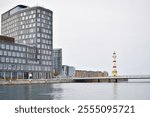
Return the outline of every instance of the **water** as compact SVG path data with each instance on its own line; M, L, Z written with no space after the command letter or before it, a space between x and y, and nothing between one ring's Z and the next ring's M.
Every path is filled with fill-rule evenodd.
M125 100L150 100L150 82L138 82L130 81L132 82L122 83L67 83L47 84L42 84L22 85L6 85L0 86L0 99L3 100L118 100L122 99L121 100L127 99Z

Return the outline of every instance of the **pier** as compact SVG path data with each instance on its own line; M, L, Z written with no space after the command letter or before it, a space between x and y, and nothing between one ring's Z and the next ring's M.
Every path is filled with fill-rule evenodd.
M84 77L80 78L76 77L70 78L72 80L76 82L77 80L77 82L84 81L82 82L86 81L88 82L89 81L96 81L97 79L98 82L103 81L112 82L127 81L131 79L138 79L136 80L143 79L150 79L150 75L122 75L124 76L119 76L111 77L113 76L103 77Z

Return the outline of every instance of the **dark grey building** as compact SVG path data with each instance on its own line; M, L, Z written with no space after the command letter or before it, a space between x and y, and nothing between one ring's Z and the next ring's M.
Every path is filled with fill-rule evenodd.
M43 8L38 6L34 7L30 7L23 5L19 5L2 14L1 19L1 34L7 36L12 37L15 39L15 43L10 43L12 44L5 42L0 44L0 50L2 54L1 53L0 59L3 59L0 63L2 67L0 67L1 76L4 77L8 76L12 78L13 76L15 77L19 77L18 73L19 74L22 74L22 78L27 78L24 76L30 76L33 78L51 78L53 69L52 70L53 59L52 55L53 45L53 17L53 13L51 10ZM17 68L17 65L21 66ZM15 65L16 67L11 67Z
M53 49L53 72L54 76L60 75L62 72L62 49L58 48L59 49Z

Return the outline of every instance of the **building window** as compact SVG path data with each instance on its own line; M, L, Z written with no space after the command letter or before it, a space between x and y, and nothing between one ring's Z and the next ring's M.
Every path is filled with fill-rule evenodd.
M34 14L31 16L34 18L37 16Z
M6 61L7 62L9 62L9 58L7 56Z
M22 63L22 60L20 58L18 62L21 63Z
M19 57L19 52L17 52L17 57Z
M34 11L32 9L31 14L34 14Z
M23 53L20 53L20 57L23 57Z
M30 19L28 18L30 17L26 16L26 20Z
M23 50L21 49L23 48L19 46L19 51Z
M12 56L15 56L15 52L12 52Z
M44 15L41 15L42 18L44 18Z
M7 56L7 51L4 51L4 55Z
M23 59L22 62L25 63L25 59Z
M9 49L9 45L6 45L6 49Z
M26 19L24 18L26 17L22 17L22 20Z
M39 10L38 8L37 13L40 13L40 9Z
M40 42L40 39L37 39L37 42Z
M17 70L20 70L20 65L17 65Z
M5 45L3 43L1 46L2 49L5 49Z
M27 41L23 40L23 43L26 44L26 42Z
M31 36L33 35L29 34L29 38L33 37Z
M40 59L40 55L37 55L37 59Z
M22 12L20 16L23 16L23 14Z
M13 62L17 63L18 59L17 61L17 58L13 59L16 61Z
M22 71L24 66L22 65L21 65L21 69Z
M13 46L11 44L10 46L10 50L13 50Z
M8 56L11 56L11 52L9 50L8 52Z
M46 14L45 10L44 12L43 10L43 14Z
M49 16L52 16L51 12L50 14L49 12Z
M37 37L40 37L40 33L39 34L38 32Z
M35 21L32 19L29 21L32 23Z
M33 44L33 39L28 40L30 41L30 44Z
M29 18L30 20L32 17L32 15L30 15Z
M32 27L32 24L29 24L29 27Z
M40 26L40 23L37 23L37 26Z
M5 62L5 57L1 57L1 62Z
M35 34L32 34L32 37L35 38Z
M40 18L37 18L37 22L40 22Z
M10 62L13 63L13 58L10 58Z
M22 48L25 53L25 47Z
M26 14L26 12L24 12L24 17Z
M30 27L28 26L30 25L26 25L26 28Z
M16 52L18 49L18 47L16 45L15 48Z
M37 24L33 23L33 27L35 27L35 25Z

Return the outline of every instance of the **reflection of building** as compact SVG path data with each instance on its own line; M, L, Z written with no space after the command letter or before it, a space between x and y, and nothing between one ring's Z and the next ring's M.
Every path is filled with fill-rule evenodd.
M60 75L62 71L62 49L53 49L53 72L54 76Z
M108 76L108 72L104 71L105 72L97 71L92 71L80 70L76 70L75 73L75 77L103 77Z
M69 77L74 77L75 75L75 67L71 66L63 65L62 68L63 75Z
M36 7L30 7L22 5L19 5L2 14L1 23L1 33L4 35L12 37L15 39L15 43L10 43L7 41L11 39L7 39L1 43L0 44L0 55L0 69L1 77L16 78L26 78L30 75L33 78L51 78L52 76L52 51L53 47L52 30L52 11L49 10L38 6Z

